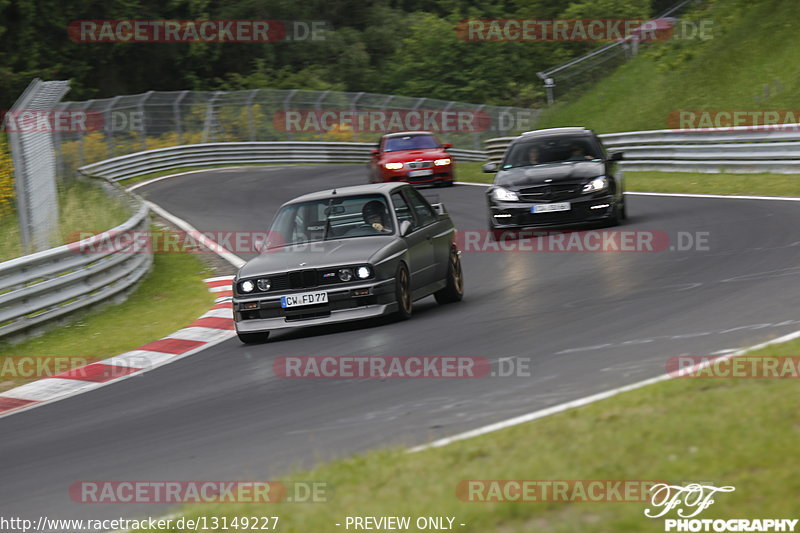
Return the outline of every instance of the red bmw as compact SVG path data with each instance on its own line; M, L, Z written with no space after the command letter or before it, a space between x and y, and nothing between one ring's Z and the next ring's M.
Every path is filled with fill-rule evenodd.
M454 181L454 162L452 157L446 150L451 148L451 144L441 144L430 131L409 131L386 134L381 138L378 149L372 151L372 158L369 164L370 183L391 182L406 182L414 184L433 184L451 186Z

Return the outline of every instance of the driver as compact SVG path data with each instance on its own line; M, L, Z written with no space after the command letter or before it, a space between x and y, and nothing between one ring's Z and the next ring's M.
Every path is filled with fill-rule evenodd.
M381 202L377 200L372 200L367 202L362 209L362 215L365 223L373 228L377 231L383 233L391 233L391 229L387 221L388 217L387 216L386 206Z
M585 155L583 146L577 144L571 144L571 156L566 160L571 161L576 161L591 160L594 158L590 155Z

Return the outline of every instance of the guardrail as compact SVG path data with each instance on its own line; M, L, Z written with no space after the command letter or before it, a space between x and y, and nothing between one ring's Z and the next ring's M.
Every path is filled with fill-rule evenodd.
M247 142L213 143L177 146L134 153L98 162L78 168L81 173L97 175L112 180L120 180L154 172L184 167L219 165L231 165L253 163L275 164L296 163L324 163L339 162L366 163L370 157L370 152L376 146L372 143L329 142L301 142L281 141L279 142ZM484 151L463 150L452 148L447 151L457 160L468 161L485 161Z
M148 208L144 203L140 202L134 215L116 228L83 240L0 263L0 338L13 334L21 334L34 328L56 320L85 307L108 300L123 293L137 283L149 269L152 263L152 251L146 248L147 244L135 239L113 239L118 235L136 231L147 231L149 227Z
M723 131L706 129L684 130L660 130L605 134L599 136L608 150L624 152L625 158L621 163L622 169L634 171L646 170L715 173L723 172L746 173L800 173L800 124L761 127L757 130L747 127L731 128ZM500 162L509 143L517 137L502 137L484 141L489 161Z

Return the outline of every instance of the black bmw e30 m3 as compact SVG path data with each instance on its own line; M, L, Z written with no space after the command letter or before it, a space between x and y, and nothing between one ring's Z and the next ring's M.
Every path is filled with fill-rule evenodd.
M626 215L623 178L616 162L622 159L622 152L608 154L594 131L579 127L569 127L538 130L525 133L511 142L499 166L490 162L483 166L485 172L497 172L493 184L487 191L489 230L515 229L528 227L563 226L598 222L616 226Z
M412 302L432 294L440 304L462 300L463 278L454 225L441 203L432 205L409 184L391 183L340 188L304 195L283 205L276 215L263 253L242 266L233 281L233 305L235 325L238 336L245 343L264 342L272 330L355 320L395 313L402 318L410 318L412 311Z

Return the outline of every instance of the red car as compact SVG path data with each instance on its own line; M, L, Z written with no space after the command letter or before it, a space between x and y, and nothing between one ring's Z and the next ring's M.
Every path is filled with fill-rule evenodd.
M451 148L451 144L441 144L430 131L408 131L386 134L381 138L378 149L372 151L372 158L369 164L370 182L375 183L402 181L414 184L433 184L451 186L454 181L454 162L452 157L446 150Z

